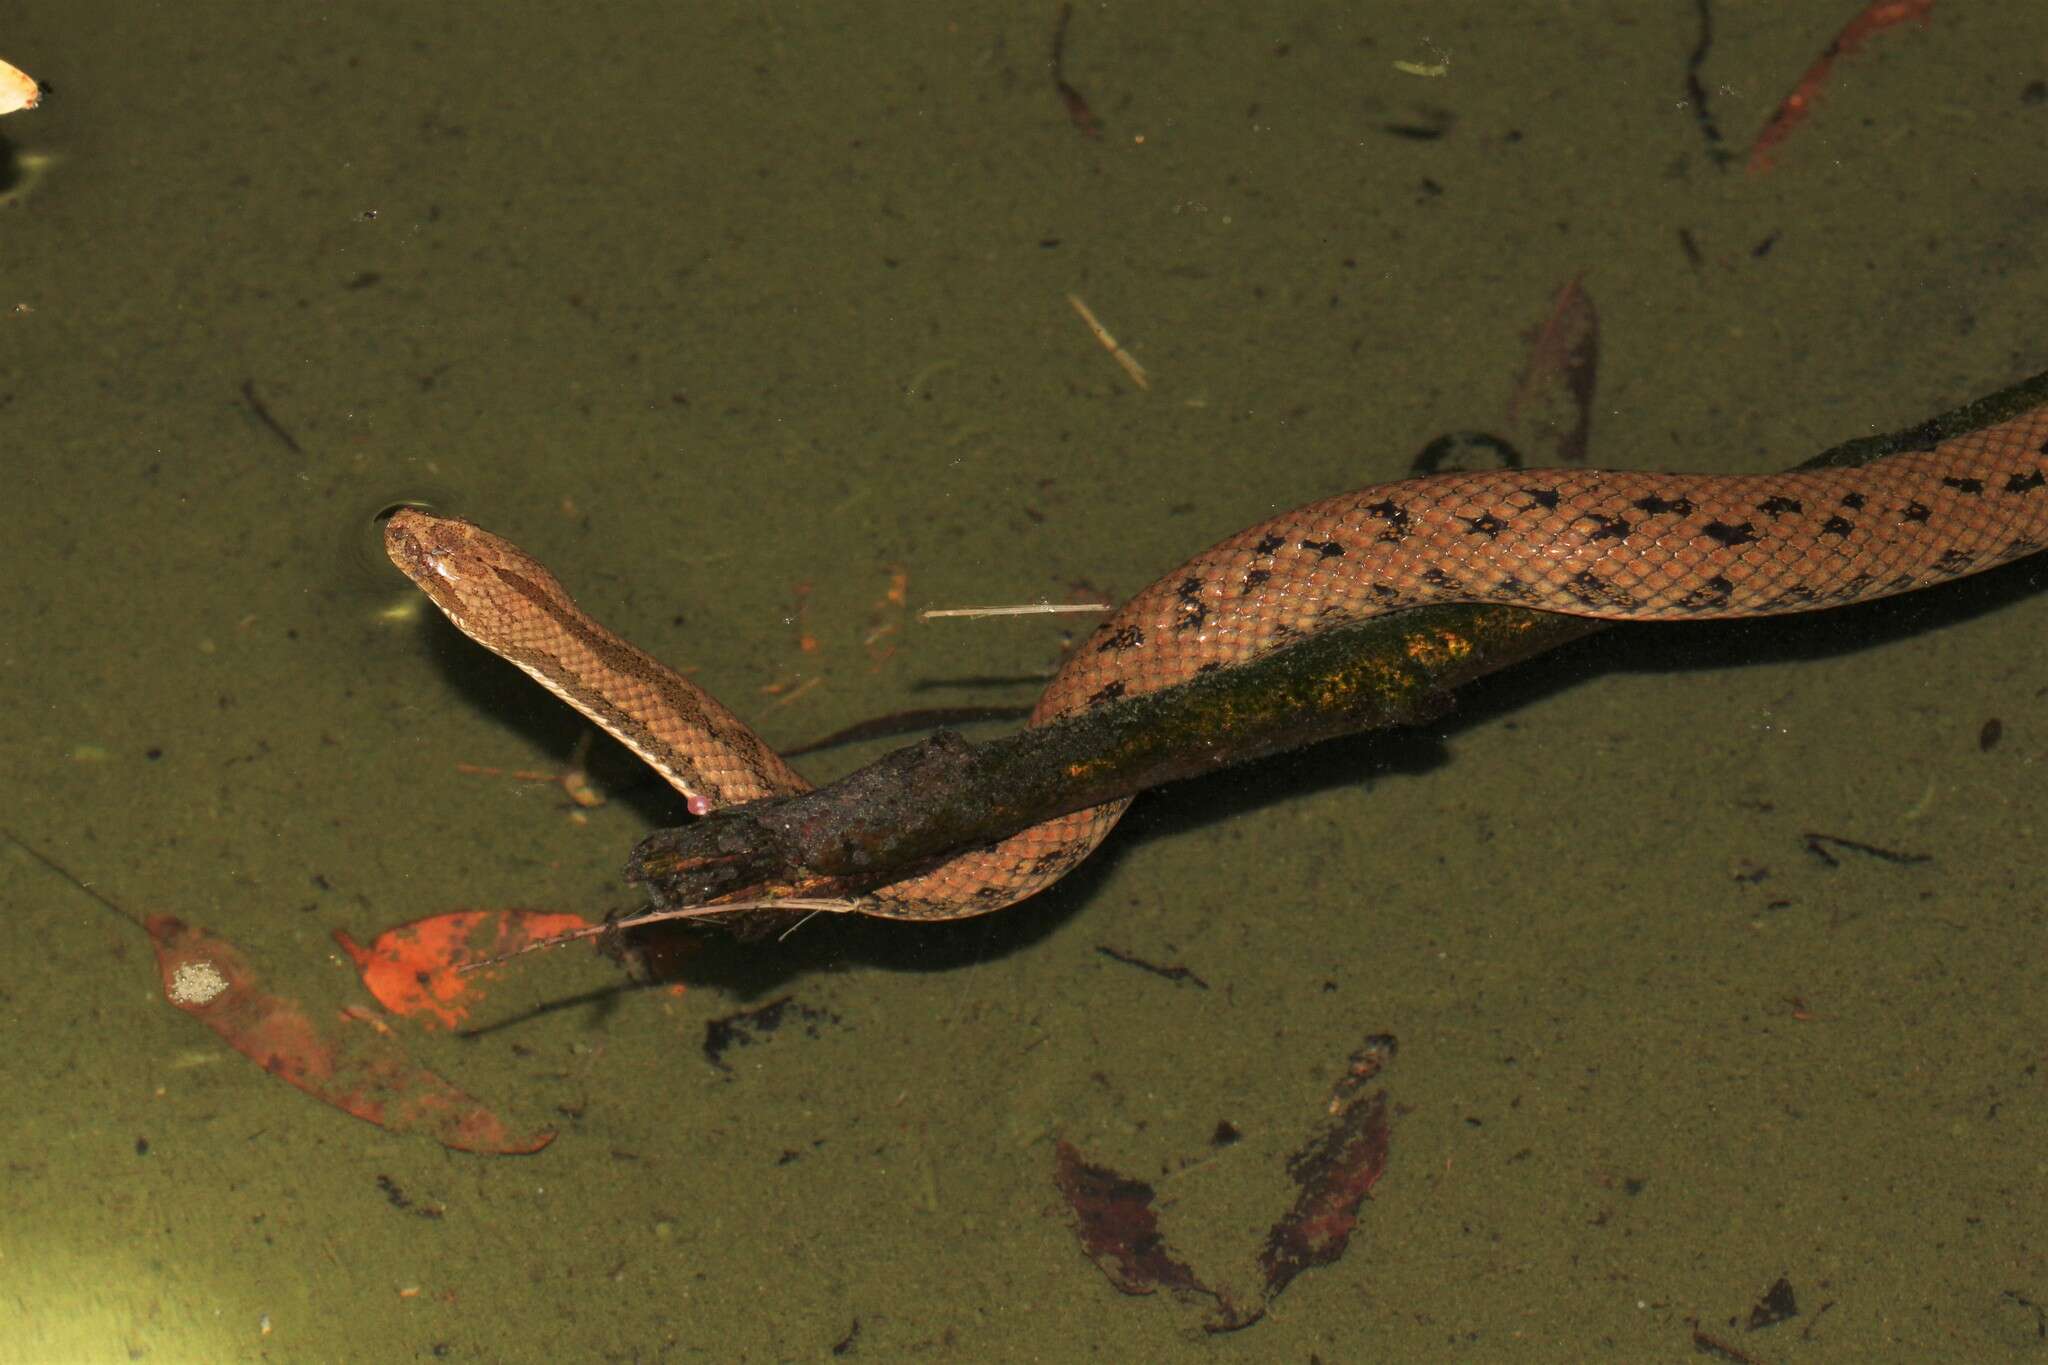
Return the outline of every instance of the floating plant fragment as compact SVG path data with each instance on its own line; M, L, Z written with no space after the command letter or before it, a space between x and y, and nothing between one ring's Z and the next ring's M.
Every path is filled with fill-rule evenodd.
M1508 425L1523 430L1551 449L1547 463L1578 465L1586 461L1598 365L1600 323L1590 295L1583 286L1583 271L1559 289L1545 322L1527 334L1528 361L1507 406Z
M1815 101L1830 79L1836 59L1856 53L1875 33L1914 20L1924 28L1930 21L1934 0L1873 0L1837 34L1814 62L1810 64L1790 94L1786 96L1753 142L1747 168L1749 175L1763 174L1773 168L1776 148L1807 119Z
M1392 1035L1375 1035L1348 1058L1346 1071L1337 1081L1317 1131L1286 1163L1299 1191L1293 1206L1271 1227L1258 1259L1263 1278L1263 1301L1240 1306L1227 1291L1212 1289L1172 1252L1158 1226L1152 1186L1111 1169L1087 1163L1076 1148L1064 1141L1056 1143L1054 1182L1073 1212L1081 1248L1121 1293L1147 1295L1161 1287L1212 1298L1222 1314L1204 1325L1209 1332L1233 1331L1256 1323L1301 1270L1334 1262L1346 1251L1361 1205L1386 1168L1390 1140L1386 1091L1364 1089L1394 1055L1398 1045Z
M408 922L382 932L367 946L359 945L346 932L337 930L332 937L356 965L365 986L388 1011L432 1025L455 1028L479 1000L490 973L462 971L467 966L516 953L540 941L591 926L576 914L519 909L456 911Z
M1216 1330L1245 1325L1257 1317L1242 1318L1226 1296L1199 1280L1188 1266L1172 1254L1158 1228L1152 1186L1102 1166L1086 1163L1075 1146L1063 1140L1056 1143L1054 1181L1076 1217L1076 1232L1084 1252L1119 1291L1128 1295L1150 1295L1160 1288L1209 1297L1219 1304L1225 1317Z
M514 1134L499 1117L435 1073L416 1064L390 1031L366 1011L350 1011L324 1022L295 1001L269 993L237 946L165 914L143 921L155 945L165 997L270 1074L328 1104L394 1132L425 1132L449 1148L480 1153L515 1154L536 1152L553 1140L553 1130Z

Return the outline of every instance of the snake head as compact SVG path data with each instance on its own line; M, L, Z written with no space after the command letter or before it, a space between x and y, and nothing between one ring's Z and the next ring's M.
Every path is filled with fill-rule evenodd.
M489 639L478 635L513 608L509 598L530 598L551 592L567 599L557 580L541 565L511 543L467 521L405 506L389 517L384 529L385 549L391 560L459 629L489 645Z

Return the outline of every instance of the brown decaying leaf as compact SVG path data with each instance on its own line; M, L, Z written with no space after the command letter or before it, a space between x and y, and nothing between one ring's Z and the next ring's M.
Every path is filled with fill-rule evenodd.
M1347 1059L1347 1070L1334 1087L1325 1122L1307 1144L1288 1159L1287 1170L1299 1188L1294 1206L1271 1227L1259 1260L1264 1279L1264 1300L1240 1307L1225 1290L1213 1289L1172 1253L1157 1224L1152 1186L1106 1167L1088 1164L1073 1145L1063 1140L1056 1144L1054 1180L1073 1212L1082 1249L1120 1292L1147 1295L1162 1287L1212 1298L1222 1312L1204 1326L1209 1333L1238 1330L1262 1319L1268 1305L1302 1269L1334 1262L1345 1250L1361 1205L1386 1167L1390 1139L1385 1090L1364 1093L1363 1088L1394 1055L1398 1045L1392 1035L1375 1035Z
M155 944L165 997L273 1076L334 1107L395 1132L423 1131L450 1148L481 1153L520 1154L538 1151L554 1138L551 1129L521 1133L442 1077L414 1062L388 1029L375 1028L352 1015L329 1019L312 1014L296 1001L270 993L237 945L167 915L156 915L143 922Z
M1303 1269L1336 1261L1345 1250L1362 1203L1385 1169L1390 1139L1385 1091L1364 1095L1341 1107L1327 1126L1288 1161L1288 1172L1300 1188L1294 1207L1273 1226L1259 1259L1270 1301Z
M1558 291L1547 319L1527 335L1530 349L1527 363L1507 406L1507 420L1511 428L1525 422L1531 434L1549 444L1555 464L1582 464L1586 460L1598 365L1598 316L1580 272Z
M1056 1146L1054 1181L1076 1216L1082 1249L1120 1292L1132 1295L1152 1294L1159 1286L1220 1298L1168 1251L1152 1206L1154 1191L1148 1184L1084 1161L1075 1146L1061 1139Z

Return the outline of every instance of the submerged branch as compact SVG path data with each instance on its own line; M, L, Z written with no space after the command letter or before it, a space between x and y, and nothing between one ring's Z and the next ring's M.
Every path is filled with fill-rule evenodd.
M656 831L640 842L627 877L646 886L658 906L694 905L731 895L855 895L951 849L995 839L1060 814L1332 737L1429 720L1447 709L1450 688L1603 628L1601 622L1505 607L1448 606L1421 609L1324 632L1241 665L986 743L971 744L950 731L901 749L815 792L724 808L683 827Z

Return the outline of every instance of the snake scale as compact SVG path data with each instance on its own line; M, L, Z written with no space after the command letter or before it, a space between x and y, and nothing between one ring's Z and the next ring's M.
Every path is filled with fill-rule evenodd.
M1215 544L1139 593L1072 651L1031 712L1034 725L1248 659L1316 630L1411 606L1455 602L1509 604L1596 618L1669 621L1799 612L1864 601L1964 576L2048 546L2048 404L1858 466L1739 476L1577 470L1500 470L1435 474L1337 495L1283 513ZM519 667L639 755L688 798L693 811L809 789L787 763L714 698L583 614L551 573L512 544L467 522L408 507L390 516L385 533L389 556L466 635ZM986 913L1030 896L1072 869L1102 841L1128 803L1123 800L1058 817L876 889L846 908L881 917L934 921Z

